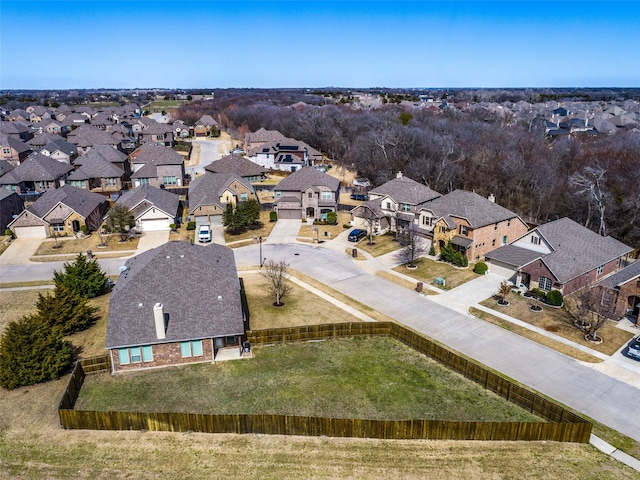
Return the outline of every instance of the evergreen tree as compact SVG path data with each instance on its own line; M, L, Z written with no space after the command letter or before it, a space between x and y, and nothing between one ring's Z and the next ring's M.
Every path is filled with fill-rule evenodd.
M83 298L93 298L106 293L109 289L107 282L107 277L95 259L89 260L80 252L73 263L64 263L64 271L54 271L54 283L57 288L62 285Z
M19 320L10 322L0 338L0 385L6 389L12 390L19 387L59 378L60 374L72 363L73 351L70 343L64 340L62 333L59 329L52 329L37 316L26 316Z
M115 203L109 210L105 222L105 226L112 232L119 233L122 241L126 241L129 235L129 232L135 227L136 223L133 215L125 205Z
M36 304L38 311L36 315L45 323L51 327L60 329L63 335L68 335L80 331L85 330L97 321L97 308L89 304L88 300L71 291L65 285L59 285L51 295L44 295L40 294Z

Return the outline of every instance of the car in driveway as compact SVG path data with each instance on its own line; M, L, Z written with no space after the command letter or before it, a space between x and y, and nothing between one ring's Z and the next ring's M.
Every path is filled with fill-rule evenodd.
M198 241L203 243L210 242L212 239L212 235L211 226L207 224L199 226L197 235Z
M354 229L349 233L348 240L348 241L353 242L357 242L366 237L368 235L367 234L366 230L358 229Z
M629 345L627 354L634 359L640 361L640 337L635 337Z
M350 198L353 200L361 201L365 201L369 200L369 196L366 194L356 193L354 193L350 195Z

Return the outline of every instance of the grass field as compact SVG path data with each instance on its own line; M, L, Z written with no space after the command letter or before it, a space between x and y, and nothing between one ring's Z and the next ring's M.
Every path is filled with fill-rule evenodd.
M214 478L245 479L249 477L271 479L323 479L344 478L445 479L463 478L484 480L509 479L617 480L638 479L638 474L588 445L545 442L392 441L371 439L296 437L257 435L216 435L192 433L85 431L67 431L60 428L57 413L57 404L67 384L68 375L59 380L10 391L0 390L0 479L104 479L139 478L188 479ZM74 343L83 342L83 357L103 353L106 323L104 314L90 330L72 336ZM1 291L0 307L5 317L13 317L29 309L29 300L18 292ZM627 452L640 457L640 446L636 442L596 423L593 432ZM373 317L378 314L352 300L339 298ZM302 314L306 321L314 323L315 317ZM106 304L108 296L96 300ZM329 291L327 286L313 285ZM314 280L300 277L312 284Z
M249 413L394 420L421 418L458 421L544 421L510 403L391 338L383 337L368 338L359 337L352 339L334 339L321 342L254 347L254 358L241 361L194 365L171 370L167 369L116 376L105 374L87 377L76 405L77 409L96 410L193 412L214 414Z
M69 254L86 253L87 250L91 250L96 253L130 250L136 250L140 238L136 237L124 242L120 243L120 236L115 234L105 235L104 239L107 246L104 248L97 248L101 241L100 237L96 232L89 236L82 238L61 238L56 241L55 239L47 239L43 241L36 251L34 256ZM56 244L60 245L60 248L55 248Z

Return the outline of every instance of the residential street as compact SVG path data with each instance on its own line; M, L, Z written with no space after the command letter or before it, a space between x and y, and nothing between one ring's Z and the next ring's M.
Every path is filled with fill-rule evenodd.
M262 254L266 259L285 259L293 270L297 270L455 349L514 379L527 385L635 439L640 441L640 426L633 420L640 389L548 348L461 312L461 296L476 294L485 299L487 293L453 289L435 300L385 280L373 274L376 269L386 267L384 258L364 261L354 261L344 253L345 242L336 240L319 245L298 243L282 243L262 242ZM63 262L26 262L21 265L0 265L0 278L5 282L51 279L53 269L62 269ZM259 244L234 249L239 269L254 268L260 261ZM125 259L104 259L99 262L108 274L115 275ZM287 226L283 223L280 235L290 238ZM499 277L488 275L483 282L499 282ZM488 283L484 288L489 292L492 286Z

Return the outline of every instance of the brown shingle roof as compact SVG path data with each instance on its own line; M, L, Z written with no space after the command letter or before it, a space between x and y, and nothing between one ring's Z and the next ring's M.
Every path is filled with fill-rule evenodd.
M391 180L380 186L370 190L369 194L382 195L387 195L392 198L395 202L417 205L433 200L441 196L441 194L433 190L427 186L419 183L407 177L402 176Z
M338 190L340 181L337 179L325 173L319 171L312 167L305 167L298 170L279 182L279 184L274 188L281 191L302 191L310 187L327 187L334 192Z

